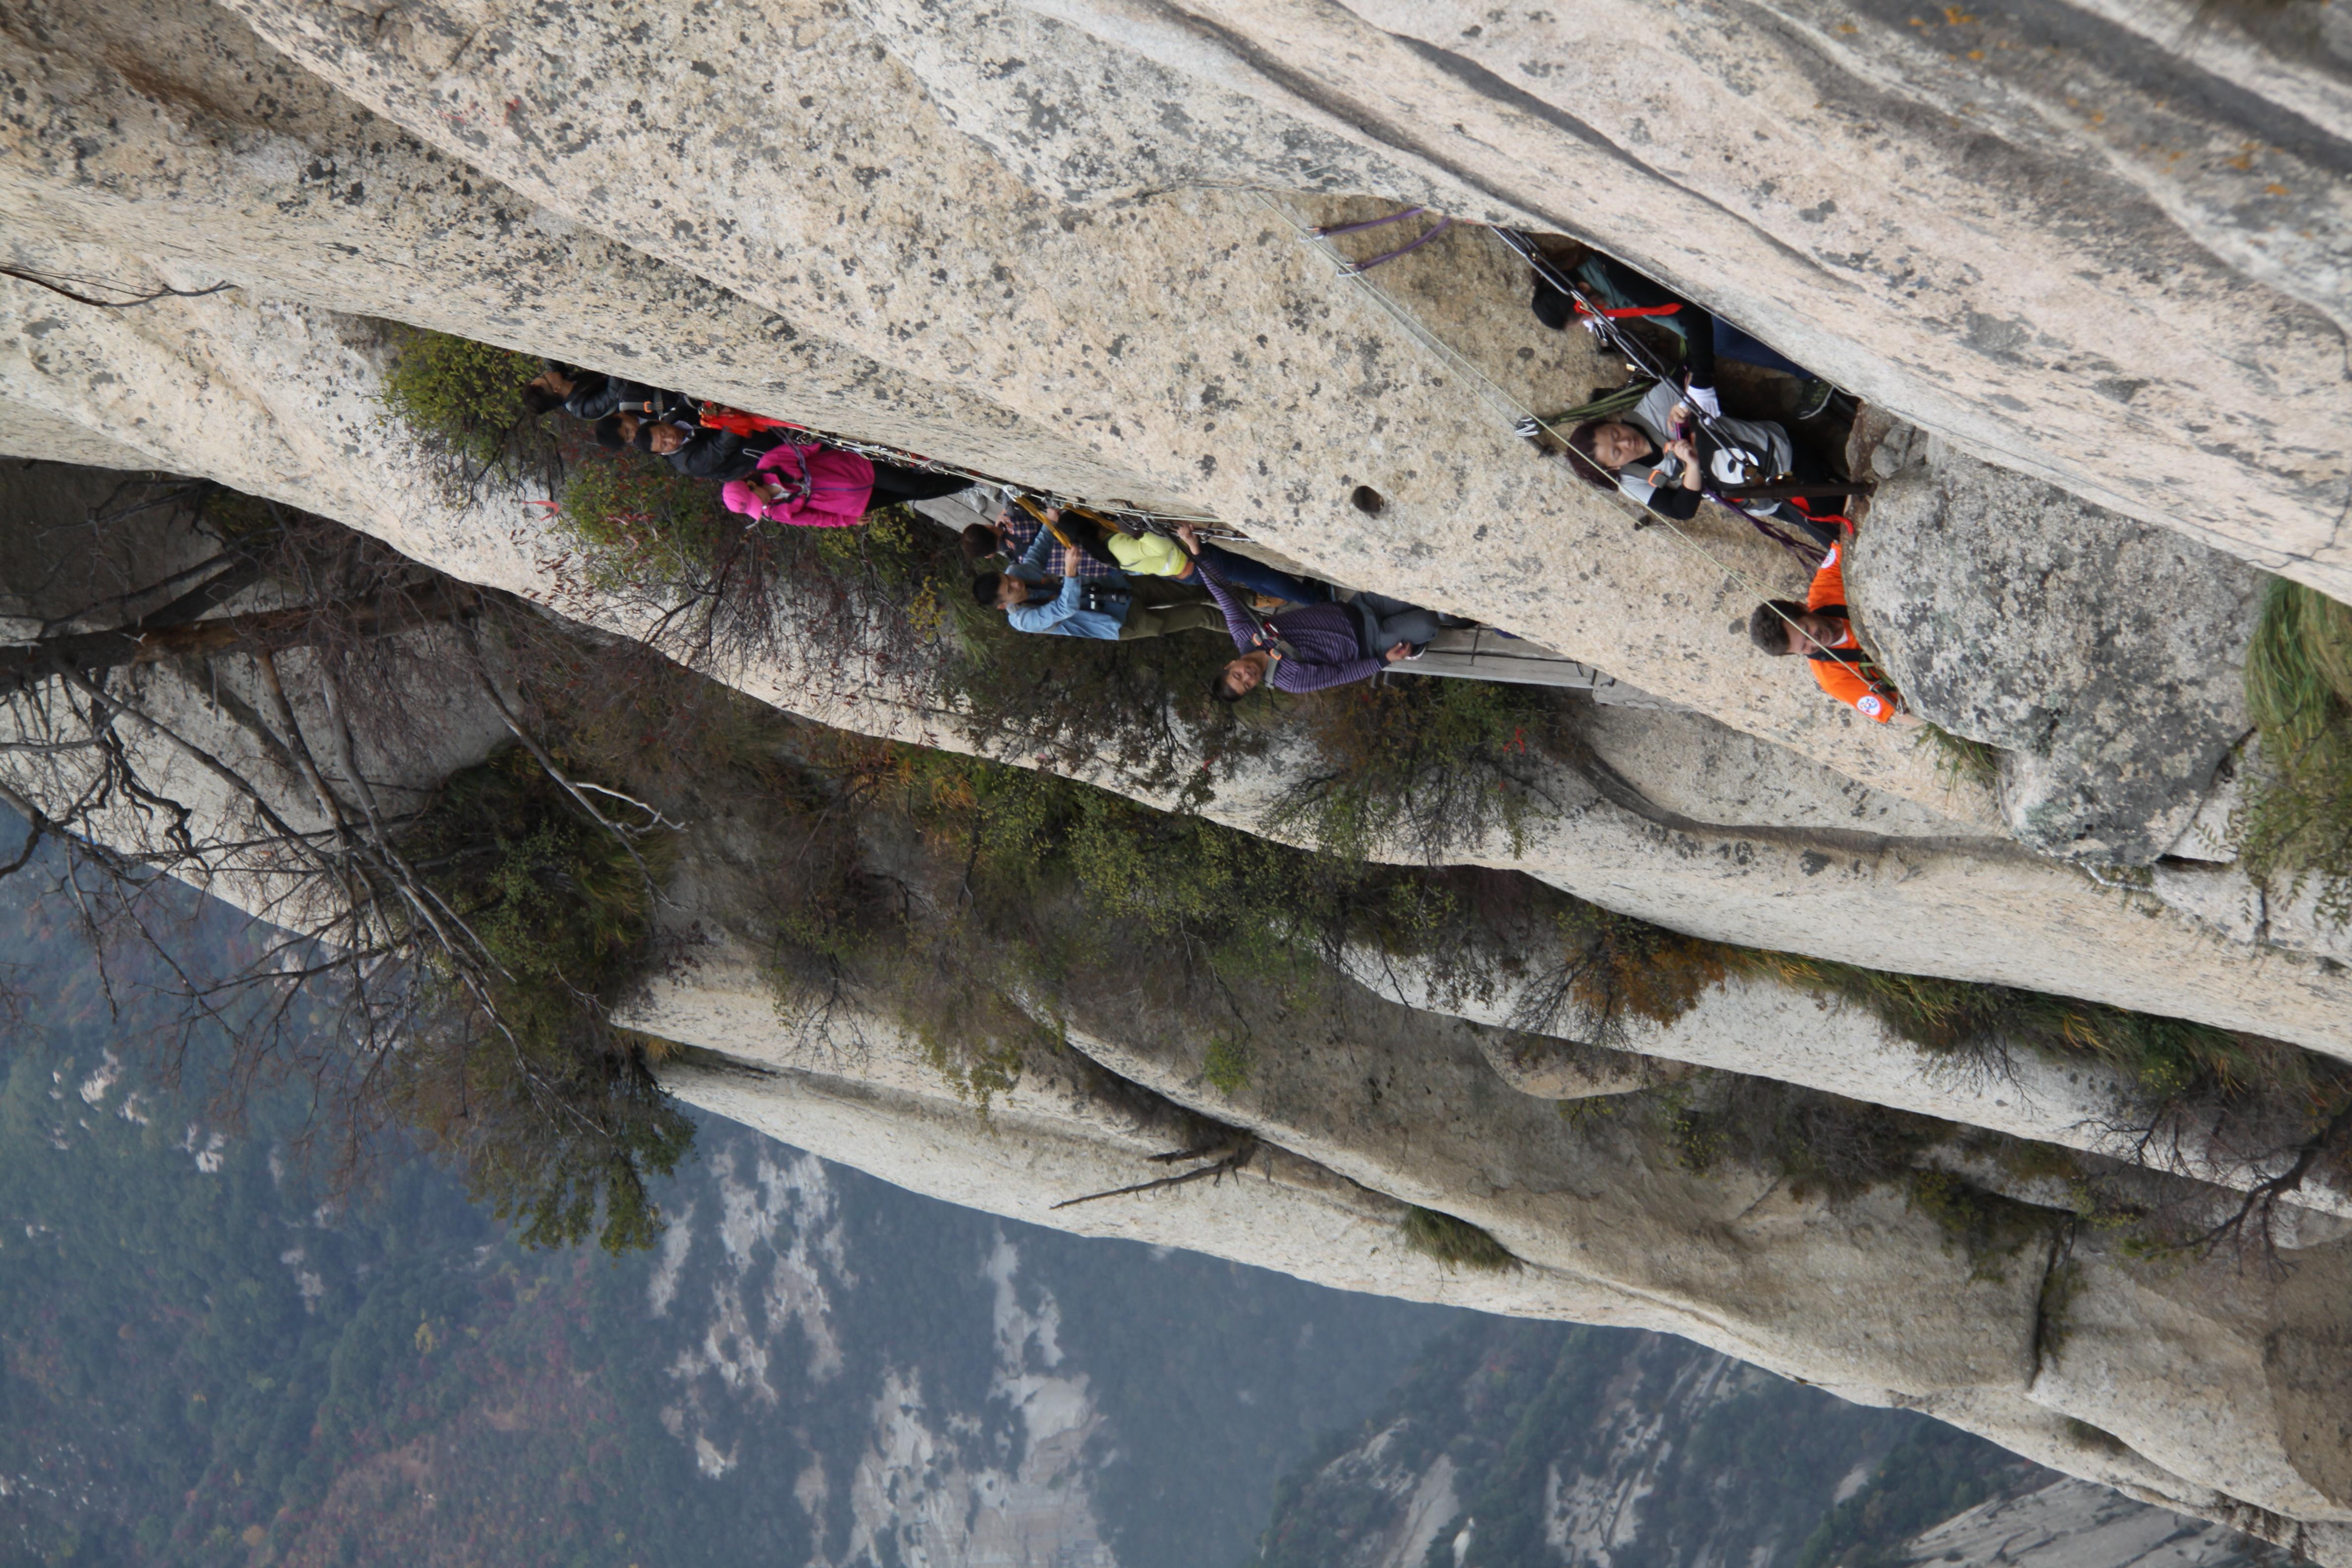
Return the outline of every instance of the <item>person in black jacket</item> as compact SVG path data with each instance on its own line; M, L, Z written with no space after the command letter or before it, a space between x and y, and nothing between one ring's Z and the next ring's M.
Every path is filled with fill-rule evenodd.
M1554 263L1603 309L1628 320L1647 321L1680 338L1692 356L1703 353L1787 374L1801 383L1798 419L1809 418L1829 410L1835 390L1828 382L1756 339L1616 259L1597 251L1585 250L1580 260L1557 257ZM1538 274L1535 281L1532 309L1538 321L1554 331L1564 331L1579 314L1571 298Z
M633 443L638 449L666 458L675 471L690 478L724 481L748 479L756 469L759 458L784 438L781 432L761 432L749 435L706 427L675 414L641 422Z
M582 398L577 409L568 401L565 411L593 423L618 414L639 419L683 415L690 417L698 405L694 400L683 394L616 377L606 379L596 395Z
M610 410L604 404L609 379L600 373L572 366L550 359L543 373L522 388L521 398L528 411L535 416L558 408L571 416L593 421Z
M570 416L593 425L615 414L663 416L679 411L691 412L696 405L686 395L550 361L541 375L524 386L521 399L534 416L557 408Z

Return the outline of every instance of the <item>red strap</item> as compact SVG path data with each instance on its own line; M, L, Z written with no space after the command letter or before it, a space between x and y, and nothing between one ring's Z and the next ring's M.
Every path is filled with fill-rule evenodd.
M1655 307L1637 308L1612 308L1601 310L1598 314L1608 319L1618 320L1635 318L1660 317L1677 313L1682 307L1678 302ZM1578 314L1593 314L1580 302L1571 301Z
M1814 512L1802 497L1790 497L1788 501L1801 513L1810 521L1820 522L1830 522L1838 524L1842 533L1852 533L1853 525L1842 510L1834 511Z
M785 421L757 415L715 404L705 404L699 421L706 426L728 431L740 435L750 435L767 430L798 428Z

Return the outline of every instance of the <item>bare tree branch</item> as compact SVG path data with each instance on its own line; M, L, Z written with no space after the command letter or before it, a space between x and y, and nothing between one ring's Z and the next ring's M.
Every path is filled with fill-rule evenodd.
M1205 1179L1217 1183L1227 1173L1236 1173L1249 1163L1258 1149L1256 1139L1249 1137L1223 1158L1178 1174L1085 1195L1058 1203L1051 1206L1055 1211L1076 1205L1115 1197L1175 1188ZM1153 1157L1160 1161L1185 1157L1183 1153Z
M171 658L205 657L244 647L284 649L327 637L373 637L428 622L452 619L471 610L477 599L470 592L449 585L414 598L362 605L338 626L329 626L316 607L308 605L205 620L145 622L132 626L52 638L0 651L0 682L25 683L61 667L91 671L150 664ZM167 607L167 612L203 598L214 586L209 584Z
M606 818L518 720L490 678L478 641L467 626L467 641L472 656L471 669L478 685L509 730L548 775L577 803L587 816L622 846L639 872L650 900L666 902L652 872L639 854L630 834Z
M126 309L169 298L193 299L205 297L240 286L226 281L201 289L184 290L167 286L144 294L116 300L101 300L78 291L53 277L20 268L0 266L0 275L18 279L79 303L103 309ZM76 278L71 280L93 287L122 288L120 284Z

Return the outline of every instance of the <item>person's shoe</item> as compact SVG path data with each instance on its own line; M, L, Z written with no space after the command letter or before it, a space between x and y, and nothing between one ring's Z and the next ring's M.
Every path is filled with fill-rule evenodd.
M1794 418L1801 422L1817 417L1830 410L1837 395L1837 389L1825 380L1815 378L1804 384L1800 395L1800 405Z

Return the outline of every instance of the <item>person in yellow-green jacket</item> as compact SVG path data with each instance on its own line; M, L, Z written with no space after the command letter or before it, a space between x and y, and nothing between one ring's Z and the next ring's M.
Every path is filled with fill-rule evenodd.
M1328 601L1329 586L1287 574L1212 543L1202 543L1199 556L1225 584L1290 603L1307 605ZM1107 531L1103 542L1109 554L1130 577L1159 576L1198 584L1196 562L1175 539L1154 533L1133 536Z

